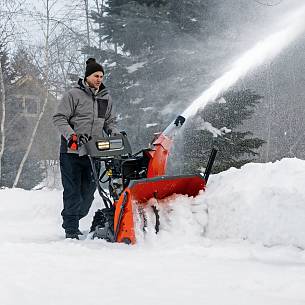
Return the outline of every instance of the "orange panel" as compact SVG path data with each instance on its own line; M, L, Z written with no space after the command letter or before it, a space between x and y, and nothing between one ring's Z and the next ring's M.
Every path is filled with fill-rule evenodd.
M114 231L116 232L121 210L122 208L123 210L120 226L118 231L117 240L115 241L120 242L130 243L134 244L135 242L135 236L133 216L132 203L131 199L130 190L127 188L121 195L115 206L114 227Z
M160 135L153 143L154 149L146 153L148 153L150 157L149 165L148 166L147 177L150 178L165 175L167 163L167 160L172 143L172 139L169 138L162 134L160 134Z
M133 201L137 204L145 204L149 199L154 198L161 200L174 194L181 194L191 196L196 196L200 191L205 189L205 181L201 175L188 175L184 176L164 176L147 179L142 179L131 183L130 187L125 190L120 197L116 205L114 224L115 231L119 221L120 212L123 206L123 213L117 239L118 242L129 242L133 244L136 242L133 214L132 205Z

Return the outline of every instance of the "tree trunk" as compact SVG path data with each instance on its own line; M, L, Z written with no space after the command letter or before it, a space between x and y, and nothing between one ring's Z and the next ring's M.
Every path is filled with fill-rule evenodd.
M271 138L272 122L273 116L272 118L273 113L274 97L274 86L272 76L272 70L271 63L268 67L268 112L267 119L268 117L267 124L267 136L266 145L265 158L265 162L269 162L270 160L270 156Z
M1 141L0 160L0 187L2 184L2 158L4 153L5 141L5 120L6 108L5 110L6 102L6 98L4 82L3 75L2 67L1 62L1 58L0 60L0 82L1 100L2 108L1 127L0 126L1 134Z
M99 15L101 17L103 16L104 2L104 0L102 0L100 5L98 0L95 0L96 8ZM102 48L102 24L100 20L98 23L99 30L98 28L99 47L100 51Z
M87 42L89 49L90 47L90 35L89 20L89 7L88 0L84 0L85 8L86 18L86 22L87 38Z

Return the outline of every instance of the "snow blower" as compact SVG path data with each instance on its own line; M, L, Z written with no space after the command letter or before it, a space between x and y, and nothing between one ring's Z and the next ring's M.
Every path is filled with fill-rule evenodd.
M104 239L110 242L121 242L129 244L136 243L134 212L135 208L144 208L152 197L157 200L161 200L174 194L181 194L191 196L196 196L202 189L204 191L217 151L213 148L204 174L176 176L165 176L168 155L173 141L173 137L168 136L163 133L156 135L150 147L133 154L126 133L123 132L118 135L102 138L93 137L85 146L88 155L90 160L98 191L104 203L104 208L100 209L95 213L90 230L92 234L92 238L99 238ZM157 208L152 206L156 219L155 229L158 233L160 221ZM184 123L185 119L181 116L178 116L174 123L177 128ZM103 184L108 182L108 192L104 191ZM101 170L101 164L104 164L105 170Z

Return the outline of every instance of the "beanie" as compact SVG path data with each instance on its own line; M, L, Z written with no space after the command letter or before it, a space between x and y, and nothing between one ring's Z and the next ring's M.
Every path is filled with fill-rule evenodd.
M103 65L98 64L94 58L90 58L86 61L86 65L85 78L94 73L98 71L101 71L104 75L104 70L102 66Z

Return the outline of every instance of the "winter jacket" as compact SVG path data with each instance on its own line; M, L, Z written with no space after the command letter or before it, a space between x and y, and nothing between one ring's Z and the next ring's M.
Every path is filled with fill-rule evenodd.
M80 151L72 151L67 146L67 141L73 133L78 135L83 134L87 134L91 136L99 136L103 135L103 129L107 134L112 133L119 133L117 126L116 120L112 112L112 100L107 90L102 83L97 93L85 83L83 79L79 79L77 86L66 92L58 106L57 111L53 117L53 122L61 134L61 144L60 153L75 153L84 154Z

